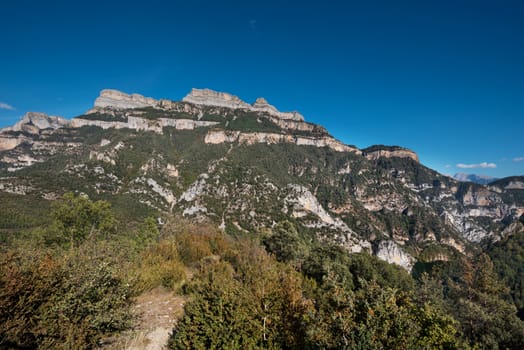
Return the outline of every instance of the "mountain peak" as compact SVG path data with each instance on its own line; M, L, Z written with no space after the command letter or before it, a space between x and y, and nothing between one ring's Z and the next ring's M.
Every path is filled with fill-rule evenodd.
M204 106L222 107L234 109L241 109L256 112L262 112L281 119L287 119L297 121L304 121L304 117L299 113L295 111L291 112L281 112L275 107L269 104L266 99L259 97L252 105L232 94L224 92L220 92L205 88L201 89L194 88L181 100L184 102ZM96 107L87 113L94 112L98 109L108 108L123 109L131 109L149 107L159 108L161 109L167 105L165 100L158 100L138 94L128 94L118 90L110 89L103 89L93 105Z
M303 122L304 118L299 112L281 112L275 107L269 104L266 99L260 97L251 105L242 100L236 96L228 93L215 91L208 89L199 89L193 88L189 94L184 97L182 101L192 103L198 105L202 105L222 107L237 109L243 109L258 112L262 112L281 119L289 119Z
M270 105L266 99L262 97L260 97L256 99L256 100L252 105L253 108L259 110L269 110L272 112L278 112L278 110L272 105Z
M228 93L223 92L219 92L209 89L199 89L193 88L188 95L185 96L182 100L183 102L187 102L199 105L203 105L223 107L238 109L250 109L251 106L236 96Z
M182 101L198 105L214 106L219 107L223 107L235 109L243 109L258 112L262 112L281 119L289 119L297 121L303 121L304 117L298 112L281 112L275 107L269 104L265 98L260 97L251 105L242 100L236 96L228 93L215 91L208 89L199 89L193 88L189 94L184 97Z
M158 101L154 99L149 97L145 97L139 94L127 94L118 90L110 89L105 89L100 92L99 97L95 100L94 107L104 108L109 107L125 109L139 108L148 107L152 106L153 107L157 105Z
M18 132L22 131L31 134L39 134L40 130L49 129L57 129L66 125L70 122L62 117L54 116L50 116L44 113L38 112L27 112L17 123L10 127L2 129L2 131L13 131Z
M485 175L472 174L464 173L457 173L452 177L455 179L462 182L471 182L483 185L486 185L499 179L497 179L497 178Z

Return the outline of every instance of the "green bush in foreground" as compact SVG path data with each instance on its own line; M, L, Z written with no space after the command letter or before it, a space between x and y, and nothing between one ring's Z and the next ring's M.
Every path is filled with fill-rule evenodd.
M76 349L93 347L101 336L127 328L130 317L129 311L131 291L130 286L118 275L118 267L106 259L94 257L76 250L62 257L45 256L36 252L18 251L10 252L1 256L0 269L0 344L22 347L49 349Z

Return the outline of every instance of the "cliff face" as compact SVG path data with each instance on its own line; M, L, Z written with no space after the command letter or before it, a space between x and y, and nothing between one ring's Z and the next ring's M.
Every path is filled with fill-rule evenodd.
M10 150L15 148L21 144L28 141L30 139L29 138L22 136L16 136L4 135L0 134L0 151L5 151Z
M243 101L236 96L227 93L219 92L207 89L193 89L187 96L183 98L183 101L198 105L216 106L237 109L243 109L256 112L262 112L281 119L289 119L299 121L303 121L304 117L297 112L281 112L271 105L263 98L259 98L251 105Z
M22 144L32 142L32 137L37 137L44 131L54 130L65 127L69 125L69 121L63 118L55 116L48 116L47 114L34 112L28 112L23 116L21 120L11 127L0 129L0 151L4 151L13 149Z
M228 93L221 92L217 92L209 89L195 89L194 87L188 95L184 97L182 101L187 102L198 105L202 105L223 107L235 109L250 109L251 106L236 96L232 95Z
M236 131L237 132L229 132L222 130L210 130L205 137L204 142L208 144L217 144L238 142L242 144L252 145L258 143L270 144L287 143L293 143L297 145L305 145L317 147L326 147L334 150L338 152L352 152L357 154L361 154L361 151L354 147L346 145L331 137L322 137L318 138L312 137L305 137L273 133L264 133L262 132L248 133Z
M61 128L68 125L69 121L61 117L53 116L49 116L45 113L29 112L22 117L22 119L13 126L8 128L0 129L0 132L4 133L9 131L20 132L25 132L31 134L39 134L41 130L50 129L56 129Z
M179 119L159 118L154 120L138 117L128 116L126 122L122 122L106 121L76 118L72 120L69 126L75 128L79 128L85 126L96 126L105 129L130 129L138 131L150 131L158 134L162 134L165 127L172 127L178 130L192 130L196 128L212 126L218 124L217 122L205 121L198 121L187 119Z
M193 88L190 93L183 98L182 102L188 103L199 106L221 107L232 109L240 109L248 111L263 113L281 119L285 119L299 121L303 121L304 117L299 112L281 112L271 105L263 98L259 98L251 105L243 101L238 97L228 93L215 91L208 89L197 89ZM109 89L104 89L100 94L95 101L94 108L87 113L93 113L105 108L120 109L132 109L150 107L171 110L180 110L180 103L164 99L158 100L137 94L127 94L117 90Z
M363 152L367 159L372 160L377 160L381 158L390 158L394 157L401 158L409 158L415 160L413 161L420 162L417 154L411 150L404 148L393 146L373 146L363 150Z
M102 90L99 96L95 101L94 106L100 108L104 108L108 107L126 109L149 107L153 107L157 105L158 101L152 98L145 97L141 95L137 94L128 94L115 90L110 89Z

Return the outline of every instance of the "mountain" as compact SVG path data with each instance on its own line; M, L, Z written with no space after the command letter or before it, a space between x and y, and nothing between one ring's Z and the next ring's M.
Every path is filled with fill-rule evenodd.
M485 175L470 174L464 173L457 173L452 177L455 179L462 182L471 182L483 185L486 185L497 180L498 180L498 178L492 177Z
M161 100L113 90L103 90L89 111L70 120L41 113L28 113L14 126L0 130L0 198L6 213L16 211L25 226L35 222L56 198L69 191L79 192L110 201L120 217L130 224L153 214L160 220L173 216L183 216L196 221L210 221L232 235L257 234L285 220L295 223L303 239L334 242L352 252L366 250L389 262L395 263L409 270L418 262L445 260L477 248L479 243L498 240L524 229L519 219L524 213L524 176L498 180L486 186L452 179L424 166L414 151L402 147L378 145L363 149L348 145L332 137L324 127L307 122L299 112L282 112L261 98L250 104L231 94L204 89L194 89L181 101Z

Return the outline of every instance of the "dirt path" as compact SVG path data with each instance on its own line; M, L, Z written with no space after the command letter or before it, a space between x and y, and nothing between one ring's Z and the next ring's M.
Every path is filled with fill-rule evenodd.
M124 350L159 350L163 349L167 343L169 336L177 321L183 314L183 309L185 301L185 297L175 294L171 291L159 287L143 294L136 298L133 308L133 313L139 317L136 325L132 330L127 332L110 344L109 344L102 349Z

